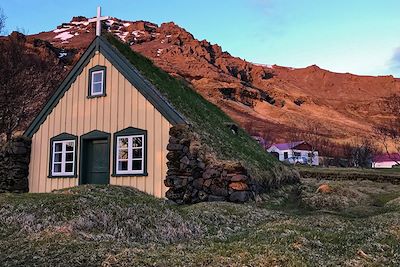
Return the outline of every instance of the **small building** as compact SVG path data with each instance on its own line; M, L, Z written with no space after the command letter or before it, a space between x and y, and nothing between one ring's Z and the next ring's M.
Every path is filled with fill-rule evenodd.
M26 131L25 136L32 138L32 147L29 171L29 192L47 192L80 184L109 184L130 186L158 197L164 197L167 190L164 182L167 172L167 147L170 128L178 124L187 124L185 120L118 50L111 45L105 37L97 36L51 98Z
M319 160L318 151L313 150L311 145L304 141L298 141L294 142L274 144L266 150L281 161L286 162L293 164L306 164L315 166L319 165Z
M398 166L399 166L400 160L400 154L398 153L393 153L391 154L387 154L377 155L373 157L372 164L372 168L392 168L397 165Z

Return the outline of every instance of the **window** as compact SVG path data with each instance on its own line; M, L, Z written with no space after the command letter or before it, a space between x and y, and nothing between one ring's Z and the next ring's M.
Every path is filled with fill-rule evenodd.
M294 152L294 157L300 158L301 156L301 152Z
M146 168L146 131L130 127L115 134L114 140L115 144L115 154L114 175L118 176L121 175L147 175Z
M284 159L288 159L288 152L284 152Z
M91 68L89 71L89 88L88 97L94 97L105 96L105 87L106 81L105 83L106 68L103 66L98 66Z
M49 177L76 177L76 146L77 140L75 136L67 134L62 134L58 136L51 139L51 145L50 162L50 166Z
M117 174L142 174L144 169L144 135L135 135L133 136L125 136L117 137Z
M93 96L98 95L102 95L103 93L103 82L104 72L102 71L94 71L96 72L92 72L92 77L91 82L92 80L91 89L91 95Z

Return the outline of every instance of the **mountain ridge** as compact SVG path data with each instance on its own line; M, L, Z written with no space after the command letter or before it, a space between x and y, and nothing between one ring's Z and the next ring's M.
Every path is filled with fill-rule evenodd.
M312 128L318 128L317 134L332 142L340 143L353 141L355 136L366 137L372 134L374 124L382 121L390 115L382 108L387 98L400 91L400 79L389 76L364 76L347 73L337 73L322 69L315 64L304 68L292 68L275 65L255 64L233 56L216 44L212 44L205 40L198 40L189 32L172 22L159 25L144 21L130 21L111 18L104 23L104 30L112 33L123 41L129 44L131 48L152 60L156 65L173 76L183 79L208 100L218 106L252 134L266 135L275 141L285 141L292 138L293 133L307 133ZM64 63L67 69L72 65L94 37L94 25L87 22L87 18L80 16L74 18L68 23L63 23L54 30L26 36L29 43L38 39L46 41L60 51L58 56L59 60L69 59L68 63Z

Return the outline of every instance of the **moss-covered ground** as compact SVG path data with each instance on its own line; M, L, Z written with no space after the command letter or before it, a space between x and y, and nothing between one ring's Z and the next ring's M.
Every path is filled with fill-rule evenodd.
M132 189L114 186L83 186L47 194L0 194L0 266L338 266L400 266L400 186L370 182L340 181L318 181L307 179L300 185L292 185L262 196L262 200L243 205L230 203L203 203L187 206L179 206L152 197ZM333 191L328 194L315 193L320 183L329 183Z

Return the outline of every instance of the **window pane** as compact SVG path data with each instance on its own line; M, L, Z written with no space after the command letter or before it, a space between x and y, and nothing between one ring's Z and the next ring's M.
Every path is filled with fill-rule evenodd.
M124 171L128 170L128 161L118 161L118 170L120 171Z
M66 153L66 161L73 161L73 154L74 156L73 152L71 153Z
M53 168L53 172L57 173L61 172L61 164L54 164Z
M121 148L126 148L127 150L128 146L128 138L119 138L119 142L118 147Z
M65 168L65 172L73 172L73 163L66 163Z
M142 168L142 160L133 160L132 163L132 170L141 170Z
M118 159L128 159L128 150L126 149L121 149L119 150Z
M132 152L132 158L142 158L142 150L141 148L139 149L133 149Z
M102 80L102 72L95 72L97 73L93 73L92 79L94 83L101 82Z
M62 143L56 143L54 144L55 148L55 151L58 152L62 151Z
M93 83L92 86L92 93L94 94L98 93L102 93L102 83Z
M142 137L133 137L132 140L132 146L135 147L142 147Z
M66 151L73 151L74 149L74 142L67 142L66 145Z
M55 153L54 156L54 162L59 163L62 161L62 154L60 153Z

